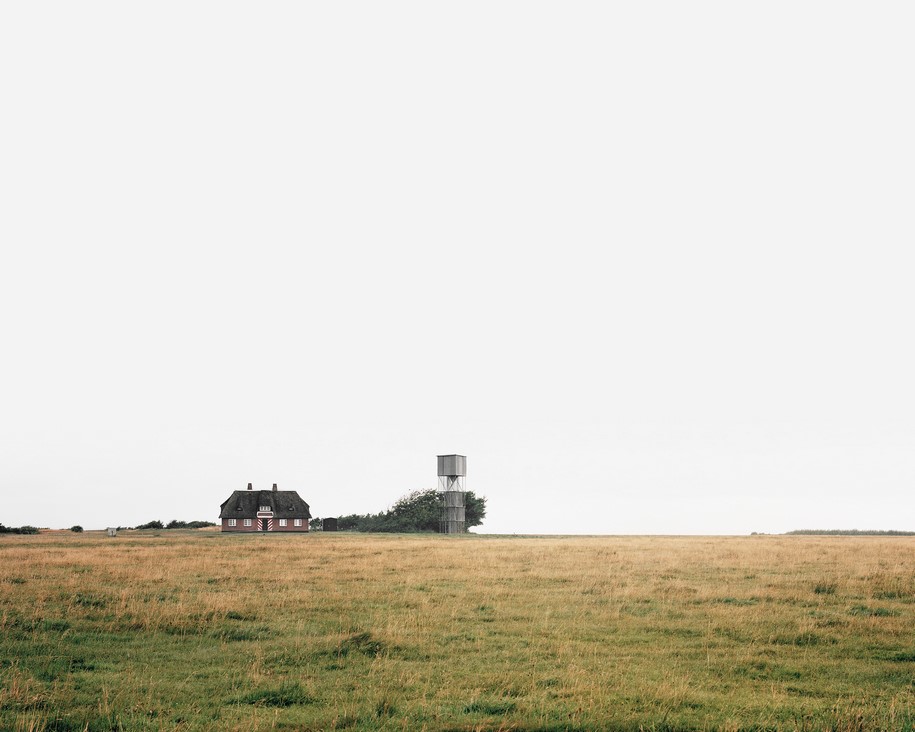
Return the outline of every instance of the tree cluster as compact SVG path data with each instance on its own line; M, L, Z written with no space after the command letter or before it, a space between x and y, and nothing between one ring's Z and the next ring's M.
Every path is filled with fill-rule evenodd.
M193 529L202 528L216 525L215 523L206 521L191 521L189 522L176 520L172 520L165 524L158 520L154 520L132 528L138 529Z
M800 529L786 532L786 535L816 535L839 536L910 536L915 535L915 531L885 530L869 530L847 529Z
M438 532L440 524L442 511L442 494L433 488L409 493L402 497L387 511L376 514L354 514L338 517L338 530L343 531L408 533L427 532ZM471 491L466 491L465 496L465 526L468 528L480 525L485 517L486 511L486 497L478 497Z
M39 528L32 526L10 527L7 527L0 523L0 533L15 534L39 534Z

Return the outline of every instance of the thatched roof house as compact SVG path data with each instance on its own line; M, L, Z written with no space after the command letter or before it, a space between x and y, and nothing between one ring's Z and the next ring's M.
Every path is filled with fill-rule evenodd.
M250 482L245 490L234 491L231 495L220 507L221 531L229 532L288 531L295 532L308 532L311 515L308 504L294 491L279 491L276 484L269 490L254 491Z

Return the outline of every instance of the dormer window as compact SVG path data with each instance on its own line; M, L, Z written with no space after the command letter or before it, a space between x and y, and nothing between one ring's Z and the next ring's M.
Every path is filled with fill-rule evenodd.
M262 505L259 507L259 511L264 512L270 512L271 510L271 506Z

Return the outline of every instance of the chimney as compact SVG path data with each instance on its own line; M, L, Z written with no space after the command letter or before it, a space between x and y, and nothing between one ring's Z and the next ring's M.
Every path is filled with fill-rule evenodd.
M277 492L277 484L275 483L273 483L272 487L272 491L275 492Z
M249 482L247 485L247 490L250 491L253 489L252 483Z

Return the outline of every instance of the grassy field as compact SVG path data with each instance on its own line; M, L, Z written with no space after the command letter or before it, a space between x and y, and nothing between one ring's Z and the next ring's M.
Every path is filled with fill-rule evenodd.
M510 730L910 730L915 729L915 538L817 537L671 538L664 537L524 538L326 534L231 536L201 532L128 532L112 540L98 533L0 536L0 730L265 730L269 729Z

